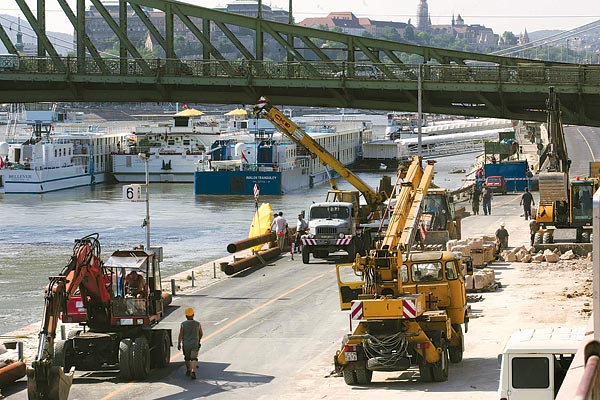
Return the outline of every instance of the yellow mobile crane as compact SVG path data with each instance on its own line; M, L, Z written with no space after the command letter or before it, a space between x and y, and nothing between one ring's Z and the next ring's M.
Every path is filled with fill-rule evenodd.
M353 260L357 252L364 255L371 248L371 228L367 224L380 217L383 203L387 196L383 193L374 190L301 129L278 109L270 104L265 97L261 97L253 110L255 114L268 120L285 135L297 144L307 149L313 158L318 157L322 164L331 168L358 190L339 190L330 175L329 179L332 189L328 191L326 201L312 204L309 213L309 233L302 236L302 258L304 263L308 263L311 253L316 257L326 258L329 253L339 250L347 251L349 260ZM361 206L359 199L361 193L367 204ZM379 229L378 224L373 230Z
M411 253L411 248L421 225L421 215L424 203L433 175L433 162L422 168L420 158L415 157L412 161L396 197L396 203L384 236L369 253L366 257L357 256L353 264L341 264L337 266L337 272L341 310L350 310L351 320L359 322L353 331L344 337L341 349L337 351L334 360L337 372L342 374L347 385L366 384L371 381L373 371L403 371L417 364L422 381L447 381L449 361L455 363L462 361L464 348L463 323L467 332L468 325L467 303L461 260L452 252L440 251Z
M301 237L303 263L309 263L310 255L321 258L327 257L329 253L339 250L347 251L348 261L352 261L357 253L364 256L373 246L373 238L379 230L382 224L378 223L384 214L384 202L389 195L374 190L350 170L269 102L265 97L261 97L254 108L254 113L268 120L280 131L298 145L308 150L313 158L318 157L322 164L332 169L354 186L358 190L339 190L331 176L329 180L332 189L328 191L326 202L312 203L309 213L309 232ZM428 197L423 215L423 223L427 231L424 244L444 244L450 239L460 239L460 219L455 215L452 197L446 189L432 188ZM359 198L361 193L365 200L366 205L360 205Z

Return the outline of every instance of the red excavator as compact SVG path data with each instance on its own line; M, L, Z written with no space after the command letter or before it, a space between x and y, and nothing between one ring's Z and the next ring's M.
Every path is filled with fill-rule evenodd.
M163 296L161 288L160 263L162 256L161 248L146 249L142 247L124 251L115 251L107 261L103 262L100 257L101 248L96 233L75 241L73 253L69 262L58 275L49 277L50 282L45 292L45 305L37 355L27 373L29 399L67 400L75 369L92 371L104 368L118 368L123 379L143 380L148 374L150 369L166 367L170 362L171 330L154 328L164 315L164 310L170 299L169 295ZM55 339L59 318L64 322L80 321L82 329L72 330L64 341Z

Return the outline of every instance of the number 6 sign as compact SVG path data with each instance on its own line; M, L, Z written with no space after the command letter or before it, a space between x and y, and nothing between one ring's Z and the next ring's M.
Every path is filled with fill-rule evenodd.
M138 184L132 184L130 185L124 185L123 188L123 200L135 202L144 201L142 197L142 185Z

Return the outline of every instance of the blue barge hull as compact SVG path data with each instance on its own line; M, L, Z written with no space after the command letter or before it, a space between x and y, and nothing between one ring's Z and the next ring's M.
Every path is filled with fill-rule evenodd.
M196 171L194 174L194 194L227 195L253 195L253 189L256 183L259 187L261 195L278 195L283 194L282 186L281 171Z

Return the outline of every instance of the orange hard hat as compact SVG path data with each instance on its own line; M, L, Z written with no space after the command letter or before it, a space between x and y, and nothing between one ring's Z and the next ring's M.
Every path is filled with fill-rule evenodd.
M186 308L185 311L185 315L189 317L192 316L194 316L194 312L193 308Z

